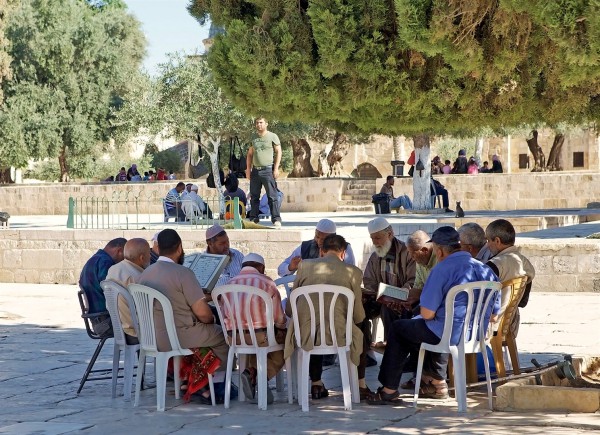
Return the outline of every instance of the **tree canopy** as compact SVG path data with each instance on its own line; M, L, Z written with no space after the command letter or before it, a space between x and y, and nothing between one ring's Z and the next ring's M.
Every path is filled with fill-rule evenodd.
M77 176L90 176L94 171L93 160L106 146L111 133L112 108L120 106L122 97L138 72L144 53L145 41L139 24L133 16L128 14L121 1L86 2L79 0L22 0L15 8L7 23L5 34L9 42L8 53L11 57L12 79L2 82L5 103L0 112L0 152L3 165L25 166L29 159L58 158L63 182L69 174Z
M189 9L201 22L209 16L214 24L224 27L226 32L217 36L208 56L217 81L234 103L243 109L287 121L324 122L342 129L405 135L471 132L483 126L495 129L510 126L545 122L550 125L563 121L574 123L597 118L600 86L600 7L596 1L574 0L398 0L392 1L334 0L328 1L194 0Z

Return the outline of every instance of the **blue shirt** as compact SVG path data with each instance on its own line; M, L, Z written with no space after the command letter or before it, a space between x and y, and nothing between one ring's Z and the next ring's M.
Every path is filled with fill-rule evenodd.
M169 190L165 198L165 205L167 209L168 210L172 210L176 208L176 202L180 200L180 195L176 188L172 188L174 189Z
M100 249L85 264L81 272L79 283L80 287L84 290L89 306L89 314L107 311L106 306L106 302L100 282L106 279L108 273L108 269L115 264L111 256L102 249Z
M498 281L498 278L489 267L474 259L465 251L459 251L451 254L434 266L424 286L420 299L420 306L435 312L434 319L426 320L426 324L431 331L439 337L442 337L446 315L445 306L446 296L450 289L456 285L479 281ZM450 343L455 346L459 342L466 312L467 297L466 293L460 293L455 300L453 326ZM498 296L492 311L497 313L500 308L500 299ZM489 313L486 314L489 320Z
M230 256L228 264L225 267L215 286L215 287L223 285L226 285L229 280L239 274L242 268L242 263L244 256L241 252L235 249L229 248Z

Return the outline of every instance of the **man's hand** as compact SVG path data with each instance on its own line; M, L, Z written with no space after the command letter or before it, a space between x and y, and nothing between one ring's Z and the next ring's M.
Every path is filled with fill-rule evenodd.
M405 302L404 300L401 304L404 309L408 310L412 310L412 306L421 299L417 296L409 296Z
M247 168L245 172L246 173L246 177L249 181L251 174L251 169L249 169Z
M386 300L382 300L381 303L385 305L392 310L399 313L403 311L403 306L404 302L393 302Z
M204 295L205 300L207 303L212 301L213 300L211 295L212 294L204 292L206 293L204 293L205 297Z
M276 180L278 178L280 173L279 174L279 170L278 168L274 168L273 171L273 176Z
M292 258L289 265L288 266L288 270L292 272L296 271L298 268L299 264L302 260L300 256L295 256L297 257Z

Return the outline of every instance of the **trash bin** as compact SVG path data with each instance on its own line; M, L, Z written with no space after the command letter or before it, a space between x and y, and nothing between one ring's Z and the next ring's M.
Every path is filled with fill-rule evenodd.
M396 177L402 177L403 175L404 168L405 162L401 161L394 160L390 162L392 167L392 175Z
M375 214L390 214L390 196L384 193L380 193L372 196L372 201L374 205Z

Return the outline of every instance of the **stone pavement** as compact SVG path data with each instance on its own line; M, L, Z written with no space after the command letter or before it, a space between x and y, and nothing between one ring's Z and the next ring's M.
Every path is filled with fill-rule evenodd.
M478 391L469 393L469 413L457 414L455 400L440 401L422 400L417 410L408 405L399 407L355 405L353 411L344 411L340 390L339 367L326 369L324 383L333 393L330 398L310 402L310 412L304 414L297 404L290 405L285 401L286 393L276 393L276 402L265 411L258 411L256 405L234 402L228 411L221 404L214 407L174 400L171 383L167 387L167 410L163 413L156 412L155 389L142 391L141 406L134 409L132 402L124 402L122 397L110 398L110 381L88 382L79 397L74 394L96 343L87 337L80 318L75 285L0 284L0 434L127 433L161 434L208 433L272 434L277 433L324 433L429 434L441 432L463 434L535 434L592 433L600 430L600 417L596 414L576 414L535 412L521 413L493 412L487 409L486 393ZM563 353L599 355L600 351L600 296L592 293L532 293L528 307L522 313L522 324L519 334L519 345L523 365L530 366L529 360L534 356L542 363L562 358ZM98 366L109 367L112 359L112 345L110 340L99 358ZM367 382L373 390L377 385L378 367L367 368ZM410 392L406 391L407 401L411 399Z

